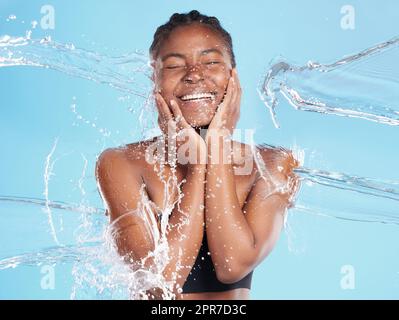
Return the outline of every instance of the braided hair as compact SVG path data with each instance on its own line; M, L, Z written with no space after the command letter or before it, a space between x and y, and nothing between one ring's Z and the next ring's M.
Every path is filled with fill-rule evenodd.
M219 21L216 17L204 15L196 10L193 10L188 13L183 14L175 13L171 16L168 22L158 27L154 35L153 41L151 45L149 50L150 54L153 58L157 57L159 50L163 43L174 29L180 26L186 26L195 23L201 23L209 27L213 30L217 32L225 42L228 48L231 59L233 69L236 65L233 49L232 39L230 35L221 25Z

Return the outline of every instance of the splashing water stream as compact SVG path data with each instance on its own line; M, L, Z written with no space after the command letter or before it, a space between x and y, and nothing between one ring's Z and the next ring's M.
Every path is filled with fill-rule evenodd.
M399 38L395 38L386 42L381 43L358 53L329 64L323 64L316 62L310 61L304 66L296 66L284 61L275 61L270 67L258 91L260 98L269 109L275 128L279 127L276 117L276 110L282 96L297 110L315 112L322 114L332 114L347 117L358 118L394 126L399 125L399 67L397 63L399 56Z
M160 161L158 173L164 185L165 209L161 212L148 198L142 187L139 209L125 214L138 216L143 222L154 244L154 249L145 259L154 258L155 263L152 271L142 268L134 269L128 266L118 254L114 242L115 222L110 225L104 215L104 210L86 205L75 205L49 199L48 184L52 171L51 157L57 145L57 139L46 160L45 171L45 199L37 199L0 195L0 205L11 204L38 206L45 212L55 246L48 246L33 252L26 252L16 255L0 255L0 270L25 265L39 265L45 263L73 262L74 287L71 298L100 297L147 299L146 291L154 286L162 288L165 299L172 299L171 283L166 282L161 275L168 261L168 247L166 236L169 215L182 196L175 172L177 164L172 165L173 177L165 181L163 177L164 164ZM278 104L277 96L281 93L296 109L360 118L390 125L399 125L399 107L388 102L398 101L399 68L384 69L381 63L387 57L397 56L399 39L394 39L328 65L310 62L304 67L294 67L285 62L280 62L273 65L259 91L260 96L270 110L274 124L278 126L275 116L275 109ZM57 43L50 39L32 40L29 34L25 37L0 36L0 67L30 66L54 69L73 76L83 78L113 87L121 91L143 98L147 103L151 99L150 72L148 57L138 53L117 57L109 57L68 45ZM389 182L306 168L302 166L294 170L305 185L314 185L328 190L333 189L360 194L391 203L393 209L388 212L367 214L367 210L360 210L361 214L351 216L348 212L334 211L327 214L336 218L399 224L399 182ZM63 244L58 236L53 217L59 212L79 213L79 227L72 231L73 243ZM368 91L360 92L344 85L350 81L357 89L363 86L363 81L374 74L375 86L383 86L391 95L368 96ZM264 179L270 180L269 168L273 163L264 163L257 154L257 148L253 146L253 155ZM296 204L295 208L308 213L321 213L320 208L314 208L306 202ZM366 61L370 65L370 59L386 73L362 68ZM179 194L177 201L171 201L171 194L177 190ZM343 88L328 85L333 81L343 84ZM285 187L274 184L275 191ZM160 229L157 222L154 217L160 217ZM84 176L88 160L82 155L85 160ZM79 179L79 189L85 193Z

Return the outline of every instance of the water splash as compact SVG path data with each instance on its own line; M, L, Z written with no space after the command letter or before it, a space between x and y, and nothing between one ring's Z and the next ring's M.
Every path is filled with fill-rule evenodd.
M167 282L161 274L168 262L168 246L165 235L169 216L177 201L171 201L172 195L180 189L173 178L163 179L164 163L159 162L158 173L165 184L166 209L162 211L150 200L142 187L140 205L136 211L128 212L118 219L134 216L141 219L154 245L154 250L140 261L132 261L126 263L125 258L119 255L115 243L115 233L119 231L115 226L118 221L109 224L104 214L104 209L41 199L0 196L0 203L13 203L19 206L23 204L44 207L48 206L56 210L67 212L70 216L74 213L82 213L74 216L73 220L80 220L75 224L77 229L73 231L73 243L62 246L48 245L42 249L9 256L0 255L0 269L7 269L22 266L38 266L44 264L73 263L72 271L74 282L71 298L113 298L148 299L147 290L156 287L163 289L165 299L173 299L172 287L173 281ZM399 182L380 181L337 173L310 169L301 166L294 171L302 180L301 192L295 205L295 209L305 213L357 221L399 224ZM332 191L349 192L361 195L359 203L363 204L357 213L351 206L349 211L337 208L327 202L323 208L313 206L312 200L318 188L330 189L326 192L336 201L336 195ZM265 160L258 156L255 160L261 168L263 177L270 177L277 163L274 157ZM380 207L380 211L367 212L365 199L381 200L385 204L389 201L390 212L386 212L384 207ZM284 191L284 186L273 180L272 191L265 196ZM283 156L287 156L288 151L283 148L268 146ZM144 268L146 260L151 258L155 260L152 268ZM310 198L306 197L306 188L310 189ZM253 147L254 151L259 151L258 147ZM85 176L84 169L81 176ZM328 199L327 195L322 199Z
M60 201L54 201L46 199L32 198L26 197L10 196L0 195L0 202L8 202L12 203L21 204L21 205L25 204L37 205L43 207L47 207L55 209L59 209L71 212L83 213L88 214L104 214L104 209L89 207L81 206L83 205L70 204Z
M110 298L121 297L132 299L149 299L148 289L157 288L162 290L163 299L174 299L173 287L176 279L167 282L162 273L169 261L169 248L166 236L166 228L168 224L168 217L174 207L174 203L162 211L148 198L143 185L140 190L141 198L137 209L125 213L106 226L102 238L103 245L98 249L94 260L89 256L85 256L83 261L74 264L73 273L75 281L71 298L94 297ZM154 248L141 260L135 260L128 254L124 256L120 255L116 244L120 230L118 226L119 222L126 219L131 219L137 223L142 224ZM149 268L146 264L147 260L153 260ZM87 229L82 229L83 233L87 234Z
M84 154L82 153L81 155L84 160L84 166L81 177L80 178L78 182L78 185L80 190L83 197L86 195L86 192L83 187L83 182L85 178L86 172L88 161Z
M104 223L100 237L97 227L92 237L92 223L84 210L79 220L79 227L74 233L74 240L79 243L75 246L60 246L53 220L51 208L80 211L79 207L52 201L48 197L48 184L54 163L49 163L57 142L47 157L44 176L46 201L14 197L3 197L2 201L42 205L48 214L48 221L56 247L48 247L33 253L26 253L17 256L7 257L0 261L3 268L23 264L36 265L45 257L54 262L76 261L73 270L75 284L72 297L78 297L89 288L94 288L94 296L106 291L109 296L114 296L121 287L127 288L128 297L145 298L148 288L157 287L162 289L165 298L174 298L171 290L173 283L168 283L161 276L168 260L168 248L166 237L169 216L176 203L181 198L180 194L174 202L171 195L178 190L175 172L172 177L166 180L163 176L164 164L160 163L158 173L165 186L164 191L166 200L162 214L146 196L143 191L140 209L122 216L139 216L156 246L142 261L134 264L140 264L151 258L155 261L153 270L138 269L132 270L117 253L114 241L116 231L115 224ZM82 49L77 48L73 45L57 43L49 37L39 40L31 40L31 31L24 37L17 37L4 36L0 38L0 67L30 66L51 69L111 86L123 92L144 98L145 102L141 107L140 123L144 124L144 113L148 108L152 87L150 76L151 70L148 57L137 52L119 57L110 57ZM86 193L82 185L88 160L82 155L85 162L82 177L79 181L79 188L83 198ZM103 243L91 249L91 254L87 255L86 242ZM160 217L160 231L154 218L156 216ZM92 212L98 213L105 210L91 208ZM76 113L76 105L72 104L72 112Z
M16 20L17 19L16 15L12 14L10 14L6 20L8 22L9 21Z
M293 171L298 174L306 180L311 182L330 187L357 192L376 197L384 198L392 200L399 201L399 182L393 181L380 181L375 179L352 176L346 174L305 168L301 167Z
M2 226L11 223L14 227L13 236L23 233L24 225L16 223L21 220L30 221L36 228L29 231L36 235L36 244L27 243L24 248L18 248L22 253L14 254L15 250L12 242L0 248L0 270L26 266L39 266L45 264L72 264L72 275L75 279L71 298L105 298L148 299L147 290L156 287L162 289L165 299L174 299L172 291L173 281L166 281L161 274L168 261L168 248L165 234L160 232L167 227L158 229L158 224L155 218L156 206L142 193L143 201L138 209L127 213L120 218L135 217L141 219L155 245L155 249L140 261L127 261L118 252L115 241L118 230L115 226L117 220L110 224L104 213L104 209L70 203L41 199L6 196L0 196L0 205L2 214L0 219L4 219ZM64 245L56 245L54 238L46 238L41 226L45 226L45 218L39 214L33 215L32 205L41 209L49 207L53 209L53 216L57 217L66 213L67 229L62 232ZM154 258L154 266L150 269L143 268L146 259ZM17 221L11 221L9 214L12 210L11 204L18 210L11 217ZM57 231L61 234L60 229L54 224ZM169 214L167 209L162 214Z
M342 173L311 169L302 167L294 170L296 174L300 176L302 181L301 188L301 195L295 205L296 209L301 212L327 217L360 222L372 222L386 224L399 224L399 181L386 181L349 175ZM323 198L323 205L321 206L317 198Z
M84 246L58 246L46 248L36 252L31 252L10 257L2 258L0 261L0 270L15 268L19 266L38 266L48 264L68 263L87 260L87 256L91 259L95 258L96 249L102 242L95 242L93 243L88 243Z
M300 191L292 200L295 209L305 213L315 214L335 218L363 222L374 222L386 224L399 224L399 181L390 181L356 176L343 173L312 169L304 167L304 151L294 146L292 153L287 149L266 144L252 148L255 162L261 174L261 178L265 180L269 189L264 197L268 197L275 193L283 193L293 189L294 179L300 179ZM289 176L286 183L276 180L274 172L279 170L280 159L287 159L291 157L296 160L297 167L293 169L294 175ZM273 151L275 155L267 158L262 158L259 152L260 148L266 148ZM323 199L323 206L318 202L319 198ZM339 205L337 199L340 199Z
M316 62L310 61L304 66L296 66L284 61L278 61L272 64L258 90L258 94L269 110L275 127L279 127L276 117L276 108L279 104L279 98L284 97L296 110L316 112L322 114L332 114L340 116L362 119L393 126L399 125L399 67L397 61L399 57L399 38L395 38L386 42L381 43L372 47L329 64L323 64Z
M49 225L51 230L51 234L54 239L55 243L58 245L60 245L54 225L53 221L52 214L50 207L48 204L49 201L48 194L49 193L48 188L50 177L52 175L54 175L53 171L53 167L56 161L50 162L53 154L56 148L58 142L58 138L56 138L56 139L52 148L52 149L46 158L44 177L45 191L44 189L43 195L45 196L46 200L46 207L42 210L46 213L47 213Z
M73 231L73 243L56 246L51 242L42 249L27 251L17 255L0 255L0 269L26 265L32 266L44 263L74 263L72 273L75 280L71 298L89 297L147 299L147 290L154 287L161 288L166 299L174 298L171 288L175 279L168 283L161 275L168 261L168 248L166 237L169 216L182 197L176 174L176 163L171 163L172 177L164 178L165 163L159 160L155 170L164 185L164 198L163 211L149 200L145 193L141 190L142 199L139 209L125 214L121 219L130 216L140 217L154 245L154 250L140 261L135 261L137 268L133 268L118 253L114 241L117 230L114 223L110 225L104 216L104 210L83 204L76 205L50 200L47 191L46 199L40 199L0 196L0 203L28 204L54 210L50 213L56 216L57 210L71 214L77 212L82 214L73 216L77 227ZM145 55L137 53L116 57L110 57L65 44L56 43L48 37L40 40L31 40L29 32L26 37L14 38L6 36L0 38L0 67L21 66L31 66L48 68L110 86L128 94L132 94L148 100L151 85L144 85L150 81L148 59ZM351 176L308 169L302 167L294 171L307 183L314 183L311 187L320 186L347 192L353 192L397 203L397 185L393 183L383 183ZM268 170L274 165L273 161L265 162L259 157L255 157L263 178L271 183L268 197L274 192L284 192L286 186L272 179L273 175ZM386 223L397 220L398 216L364 212L352 220L359 221L370 221ZM320 214L326 211L321 208L313 208L311 202L306 200L304 205L300 202L296 205L297 209ZM85 162L79 187L83 198L86 194L83 183L88 160L82 155ZM47 158L45 176L47 183L52 171L50 161L55 146ZM338 210L326 214L330 217L353 219L351 216ZM149 269L142 267L149 258L155 261L153 268ZM51 218L47 220L55 234L59 231ZM317 70L317 64L312 63L310 70ZM281 75L282 66L274 76ZM53 241L57 244L59 239L53 236ZM284 148L274 148L284 153ZM332 69L339 66L337 61L336 66L330 65ZM76 113L76 105L73 105L73 112ZM254 146L254 154L258 154ZM158 221L153 217L159 217Z
M139 99L134 108L129 107L129 113L136 109L141 110L139 121L141 128L141 136L146 137L147 133L152 132L156 125L153 115L155 111L153 104L153 83L151 79L152 69L148 55L138 51L118 56L109 56L77 47L73 44L65 44L53 41L49 35L41 39L31 39L32 30L27 30L25 37L12 37L8 35L0 36L0 68L5 67L28 66L55 70L76 77L82 78L112 87L126 94L128 100L131 94ZM76 113L76 104L72 103L71 108L72 112L76 114L78 119L93 127L97 127L95 123ZM100 133L105 137L109 137L111 133L107 128L99 128ZM32 25L33 29L37 22L33 21Z
M13 37L6 35L0 37L0 67L23 66L28 66L41 67L56 70L67 74L110 86L124 92L146 99L148 99L151 88L151 68L149 64L149 58L142 53L136 52L117 57L111 57L100 54L99 53L77 48L72 44L64 44L55 42L49 36L42 39L31 39L29 31L25 37Z

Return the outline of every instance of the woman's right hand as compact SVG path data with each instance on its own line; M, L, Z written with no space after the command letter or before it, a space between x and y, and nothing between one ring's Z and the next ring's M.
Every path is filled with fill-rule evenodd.
M171 100L168 105L160 93L155 93L155 99L158 111L158 123L167 140L174 139L176 144L177 159L178 163L185 164L184 163L193 164L205 163L207 148L204 139L188 124L183 115L178 104L175 100ZM173 137L169 137L172 133Z

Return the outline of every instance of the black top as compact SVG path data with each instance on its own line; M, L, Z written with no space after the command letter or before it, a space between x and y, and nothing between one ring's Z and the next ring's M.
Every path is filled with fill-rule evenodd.
M204 232L203 241L195 263L192 268L183 287L183 293L217 292L230 290L238 288L251 288L251 283L253 271L251 272L239 281L231 284L226 284L221 282L217 279L214 267L210 254L208 254L209 250L206 236L206 232Z

